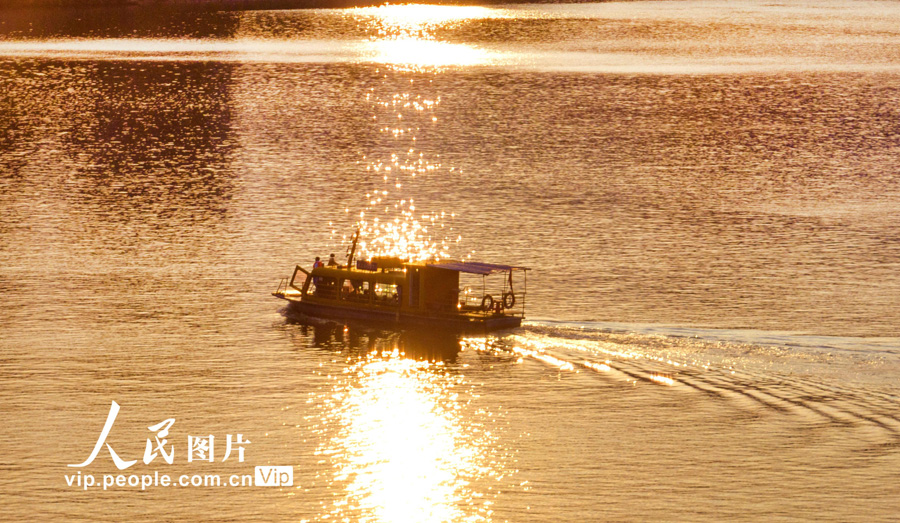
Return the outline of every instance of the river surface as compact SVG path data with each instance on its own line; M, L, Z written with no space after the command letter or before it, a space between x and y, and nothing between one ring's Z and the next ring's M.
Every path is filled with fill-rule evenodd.
M470 7L398 6L359 9L232 12L143 11L5 11L0 26L0 493L9 520L450 521L892 521L900 512L900 6L894 2L751 2L687 1ZM521 328L487 337L389 331L365 325L294 321L270 294L294 266L334 252L341 258L358 223L364 223L370 250L401 225L414 247L443 256L528 266L527 320ZM291 486L197 486L207 476L238 477L268 466L290 466ZM129 480L163 476L188 478L184 485L129 485ZM114 401L121 409L91 461Z

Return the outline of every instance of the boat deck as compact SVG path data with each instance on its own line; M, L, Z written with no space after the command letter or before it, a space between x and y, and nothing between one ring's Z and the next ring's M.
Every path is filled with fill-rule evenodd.
M403 311L396 307L373 305L362 307L357 303L335 304L332 300L316 299L309 296L303 297L301 292L291 289L272 293L277 297L288 301L288 313L293 314L342 320L347 319L374 321L384 324L413 326L459 330L469 332L477 332L519 327L523 318L519 315L485 313L481 311L437 312L424 313Z

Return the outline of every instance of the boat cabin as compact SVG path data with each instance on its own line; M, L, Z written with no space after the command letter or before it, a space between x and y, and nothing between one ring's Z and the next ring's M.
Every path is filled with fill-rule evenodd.
M302 312L314 315L334 317L351 317L419 323L461 322L497 326L518 326L524 316L527 267L522 267L474 262L447 261L435 262L429 261L411 262L392 257L375 257L369 260L358 260L354 267L342 266L318 267L308 271L297 265L289 281L284 280L274 295L301 305ZM521 272L523 281L517 282L514 277L515 272Z

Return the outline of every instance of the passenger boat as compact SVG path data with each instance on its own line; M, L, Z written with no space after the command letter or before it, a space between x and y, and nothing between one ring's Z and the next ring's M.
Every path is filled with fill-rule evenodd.
M316 267L308 271L297 264L290 278L283 278L273 295L288 301L288 313L322 318L367 320L394 326L422 326L476 332L518 327L524 318L528 267L465 261L410 261L395 257L375 257L353 263L353 249L346 264ZM516 282L515 273L521 273L521 282Z

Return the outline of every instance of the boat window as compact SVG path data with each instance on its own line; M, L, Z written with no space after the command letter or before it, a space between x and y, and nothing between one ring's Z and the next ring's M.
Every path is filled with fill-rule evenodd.
M371 292L371 282L362 280L343 280L342 295L343 299L350 301L360 301L367 302L370 300Z
M318 297L336 299L337 297L337 283L335 278L325 277L313 277L308 293Z
M394 305L399 305L400 301L400 288L395 284L390 284L376 283L374 293L376 302L378 303Z

